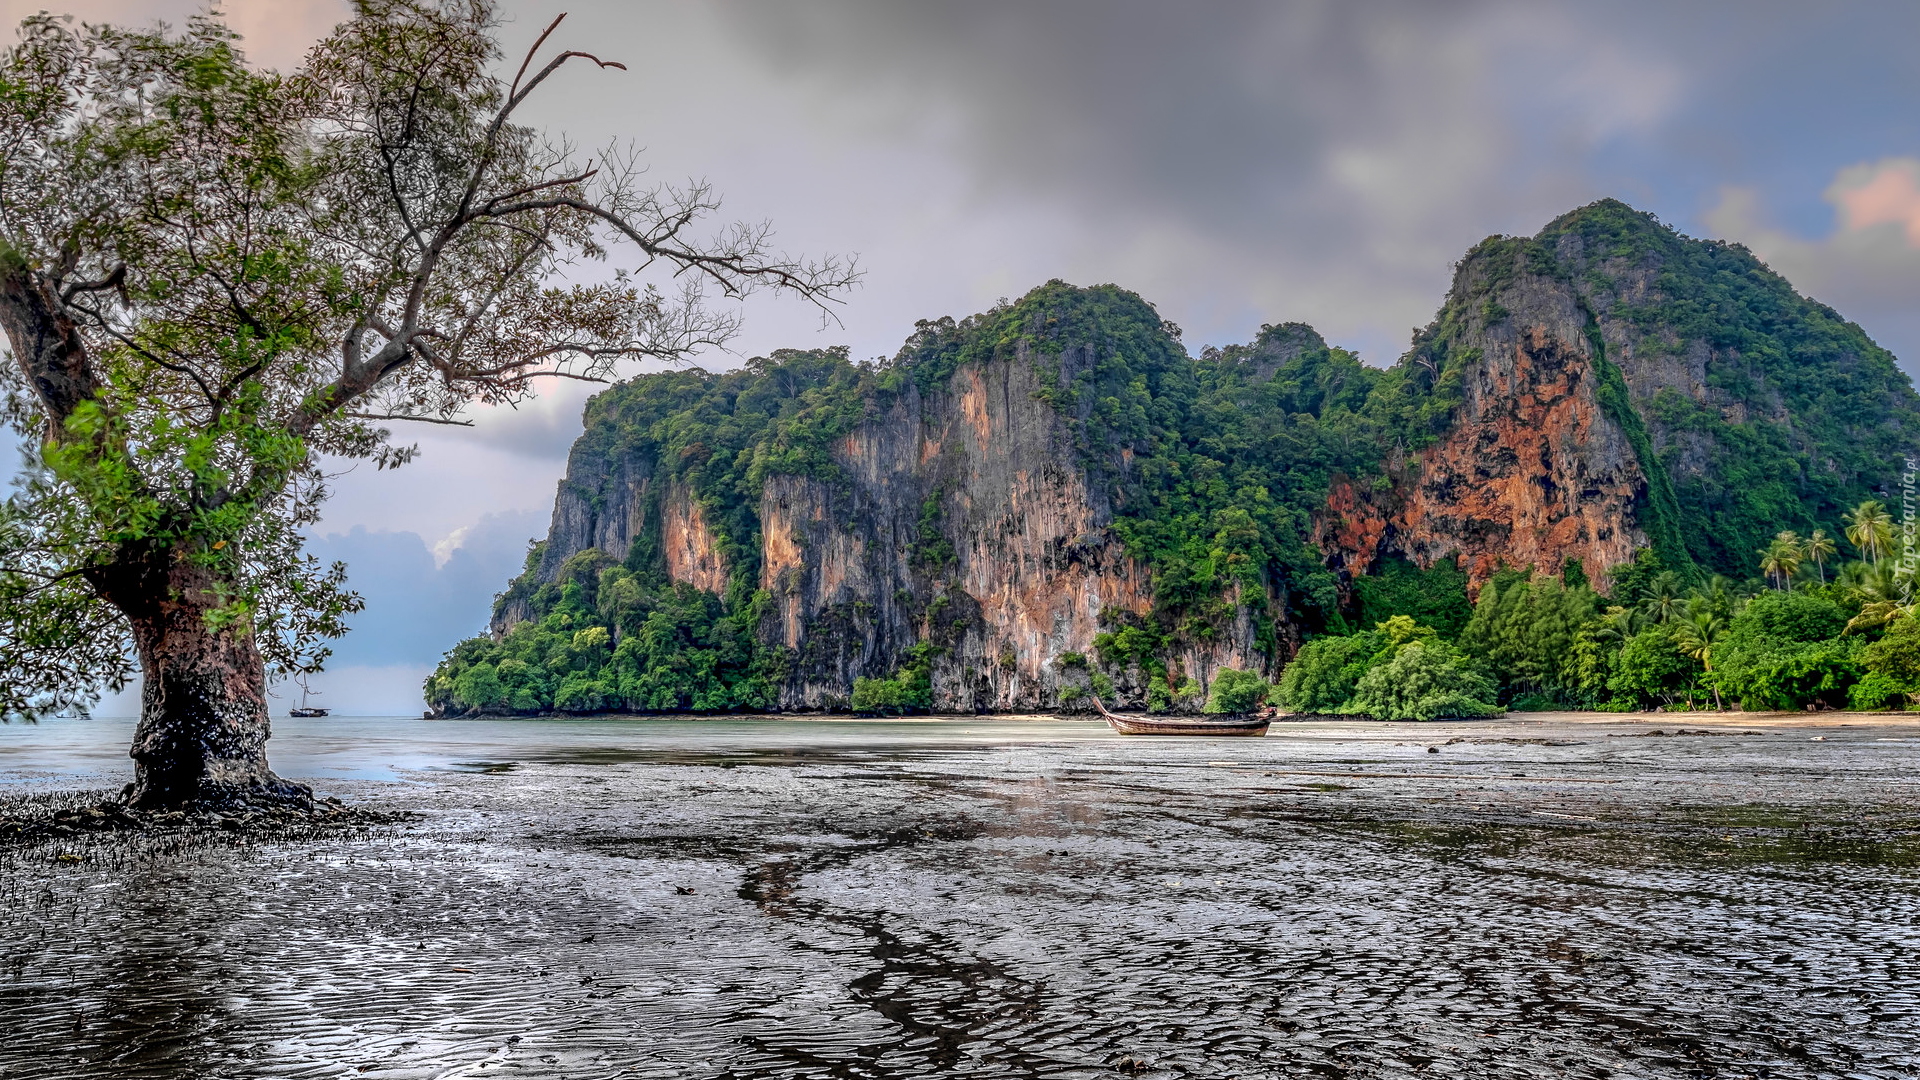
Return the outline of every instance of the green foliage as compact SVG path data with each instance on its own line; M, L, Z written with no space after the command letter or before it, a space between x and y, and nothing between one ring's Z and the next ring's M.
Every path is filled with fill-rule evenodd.
M1647 360L1704 347L1706 402L1668 390L1629 404L1640 414L1659 467L1648 474L1670 482L1680 543L1691 561L1724 574L1745 576L1753 553L1781 529L1835 528L1843 512L1868 491L1896 488L1904 456L1920 435L1920 399L1888 353L1827 306L1804 297L1739 244L1689 239L1615 200L1604 200L1553 221L1533 242L1539 264L1576 284L1608 341L1633 340L1635 354ZM1675 564L1664 494L1656 484L1651 520L1657 547ZM1629 281L1650 271L1650 289ZM1684 446L1691 465L1677 467Z
M536 594L535 618L520 623L498 641L482 636L463 641L450 652L425 686L428 703L447 712L586 713L609 710L725 712L766 710L775 706L788 659L784 651L759 642L754 632L765 597L756 595L740 611L731 611L723 599L690 586L607 563L604 556L591 549L567 561L558 580Z
M531 399L543 376L607 379L629 358L673 361L733 336L737 315L708 308L697 285L668 296L619 269L590 284L558 285L566 269L634 242L654 269L690 274L732 298L768 286L820 302L857 276L838 259L803 265L765 251L763 228L709 230L698 224L718 205L708 188L643 188L637 160L596 168L569 159L566 144L514 121L511 111L581 51L551 52L512 89L501 77L495 2L361 2L286 75L250 66L214 4L176 29L133 30L42 14L28 18L0 63L0 315L13 350L0 372L0 413L25 444L28 474L0 513L0 716L83 701L96 683L122 684L135 648L149 676L205 688L151 699L142 760L152 776L203 775L212 788L244 773L172 757L215 745L198 730L215 713L241 726L264 724L261 677L317 670L360 601L345 589L343 567L323 567L300 549L339 458L395 467L414 457L380 422L451 419L473 400L506 406ZM205 670L205 653L160 646L190 618L220 641L225 671ZM499 697L482 672L447 671L477 698ZM258 744L236 737L221 744L258 767ZM576 683L564 700L583 703L599 692Z
M1172 690L1163 678L1150 678L1146 692L1146 704L1149 711L1155 713L1164 713L1173 709L1174 699Z
M1862 660L1867 670L1891 680L1903 688L1905 693L1920 693L1920 619L1908 617L1894 621L1887 629L1885 636L1869 645L1864 652Z
M1920 620L1905 616L1892 622L1883 637L1866 646L1861 655L1861 665L1865 673L1849 692L1849 706L1856 709L1885 710L1903 708L1920 693Z
M896 359L928 393L938 392L963 364L1025 356L1043 371L1042 397L1054 406L1073 433L1082 464L1115 508L1114 530L1152 574L1153 608L1146 619L1113 621L1095 648L1107 664L1164 674L1164 650L1178 642L1210 639L1225 630L1239 602L1253 607L1263 643L1274 650L1273 621L1284 618L1314 628L1343 625L1338 584L1313 541L1313 522L1337 474L1366 479L1382 475L1389 446L1429 438L1457 400L1459 355L1445 361L1445 343L1429 343L1424 358L1454 365L1443 388L1410 371L1378 372L1298 324L1265 327L1255 343L1188 356L1171 327L1140 297L1109 285L1080 289L1055 280L1007 306L963 321L923 322ZM1444 623L1448 581L1443 570L1425 585L1432 594L1410 610ZM1465 619L1463 582L1457 604L1458 622Z
M1903 708L1913 692L1910 686L1879 672L1870 671L1851 687L1848 693L1848 707L1855 710L1872 711L1891 711Z
M1615 603L1628 608L1638 607L1655 589L1655 582L1674 572L1673 567L1652 548L1644 548L1636 552L1634 560L1612 568L1608 574L1611 590L1611 598Z
M759 496L767 476L791 473L841 483L834 442L908 393L947 395L964 366L1010 361L1032 366L1036 396L1054 408L1129 554L1151 572L1151 608L1143 615L1108 611L1092 647L1104 672L1138 672L1153 703L1174 704L1177 650L1224 634L1242 605L1252 609L1258 642L1278 655L1283 622L1302 629L1311 641L1274 693L1293 708L1324 708L1407 643L1391 641L1377 663L1360 664L1355 643L1317 648L1326 635L1403 618L1461 649L1499 683L1499 699L1583 707L1693 702L1751 675L1752 643L1725 641L1736 598L1724 582L1712 601L1702 591L1709 571L1747 575L1754 551L1782 528L1837 532L1843 511L1876 484L1888 484L1901 438L1920 433L1920 401L1883 352L1829 310L1800 297L1740 248L1688 239L1611 200L1565 216L1534 238L1491 238L1468 255L1458 287L1393 368L1373 370L1302 325L1265 326L1254 343L1188 355L1175 329L1137 295L1107 284L1081 289L1056 280L971 318L922 322L890 363L856 366L842 352L784 352L725 375L678 371L643 377L595 400L581 454L655 462L656 492L684 483L702 504L733 578L723 602L729 619L746 612L760 580ZM1350 607L1314 539L1335 478L1380 491L1451 423L1488 327L1512 319L1506 291L1544 278L1570 284L1582 310L1599 405L1630 442L1650 484L1639 518L1653 545L1611 576L1617 626L1578 563L1497 577L1470 607L1464 572L1445 558L1425 571L1391 557L1353 581ZM1621 364L1704 346L1709 353L1706 403L1672 393L1636 398ZM956 559L942 526L948 491L922 492L910 565L936 578ZM521 580L501 601L550 611L559 586ZM641 537L626 563L637 574L658 570L658 538ZM1705 473L1678 460L1681 445L1710 458ZM1836 652L1820 677L1851 685ZM1826 548L1805 547L1824 581ZM1819 679L1778 669L1796 687Z
M1701 666L1683 654L1676 642L1673 629L1665 624L1655 624L1644 629L1627 640L1613 659L1606 687L1617 701L1638 708L1669 705L1687 698L1702 671Z
M1275 687L1275 704L1292 711L1310 713L1330 713L1339 711L1352 698L1360 680L1370 665L1389 648L1386 636L1377 632L1366 632L1351 635L1319 637L1305 644L1283 671Z
M1361 625L1372 625L1396 615L1406 615L1432 628L1442 637L1451 640L1466 626L1473 611L1467 592L1468 576L1454 561L1442 559L1425 571L1398 556L1382 560L1373 573L1355 578L1352 584Z
M1458 638L1461 649L1480 660L1511 694L1532 694L1535 705L1547 700L1571 706L1580 702L1578 656L1574 646L1581 630L1595 618L1599 598L1584 585L1566 586L1557 577L1498 575L1483 586L1471 618Z
M1388 660L1371 668L1359 680L1353 698L1341 711L1389 721L1427 721L1452 717L1467 718L1499 715L1496 683L1476 666L1473 660L1446 642L1436 639L1415 639L1399 647Z
M1270 689L1269 684L1257 674L1232 668L1222 668L1215 674L1204 710L1208 714L1234 714L1250 712L1259 705Z
M856 677L851 703L853 711L863 713L894 713L923 712L932 705L931 667L936 648L929 643L922 642L910 648L904 663L890 678Z
M1623 373L1607 356L1605 337L1598 323L1589 312L1586 330L1598 379L1595 394L1597 403L1624 433L1647 480L1647 495L1641 523L1652 543L1649 551L1675 565L1690 565L1693 558L1685 543L1683 517L1666 463L1657 457L1640 411L1635 407Z
M1837 707L1846 704L1849 689L1863 674L1864 639L1840 636L1849 618L1846 608L1826 596L1810 592L1772 593L1754 597L1732 621L1724 643L1716 650L1714 680L1725 695L1750 709L1797 709L1814 703Z

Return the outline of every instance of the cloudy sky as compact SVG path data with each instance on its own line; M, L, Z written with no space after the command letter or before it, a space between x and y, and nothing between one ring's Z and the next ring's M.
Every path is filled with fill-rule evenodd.
M569 70L526 118L589 145L637 140L659 178L708 177L726 197L730 216L772 220L789 250L857 254L868 275L833 327L782 301L752 302L736 353L705 358L713 368L780 346L850 345L856 357L891 355L917 318L968 314L1050 278L1133 287L1185 328L1189 346L1248 340L1263 322L1305 320L1374 363L1389 363L1437 305L1455 258L1488 233L1532 233L1556 214L1604 195L1619 197L1692 234L1743 241L1806 292L1834 305L1912 365L1920 350L1920 72L1910 53L1920 34L1920 5L1901 3L1364 2L753 0L502 0L507 48L516 55L561 9L571 12L556 41L628 63L628 71ZM414 711L419 680L442 650L481 625L488 605L544 522L585 395L569 388L517 412L483 415L473 430L419 432L423 458L397 473L343 475L314 546L347 561L370 606L320 686L340 711ZM259 64L286 68L345 11L339 0L231 0L224 6ZM178 20L194 3L160 0L0 0L0 15L62 6L86 19Z

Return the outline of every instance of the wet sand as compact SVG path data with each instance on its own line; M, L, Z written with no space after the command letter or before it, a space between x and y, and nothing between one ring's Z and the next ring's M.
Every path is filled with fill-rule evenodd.
M273 745L280 769L358 804L419 816L360 836L290 844L223 835L74 838L0 853L0 1077L923 1077L1915 1077L1920 1064L1920 717L1533 714L1500 721L1422 725L1280 724L1263 740L1115 739L1096 723L1052 721L284 721ZM111 722L0 729L0 794L118 783L126 740Z

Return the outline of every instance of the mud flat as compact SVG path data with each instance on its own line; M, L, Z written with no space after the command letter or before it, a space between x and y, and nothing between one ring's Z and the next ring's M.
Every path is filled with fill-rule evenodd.
M759 719L430 722L344 719L281 723L275 764L356 806L413 817L341 835L285 839L222 830L61 836L0 848L0 1077L925 1077L1914 1077L1920 1057L1920 717L1844 715L1531 715L1501 721L1426 725L1280 723L1262 740L1117 739L1092 722L968 718L912 722ZM0 797L110 786L124 765L120 725L71 722L0 730Z

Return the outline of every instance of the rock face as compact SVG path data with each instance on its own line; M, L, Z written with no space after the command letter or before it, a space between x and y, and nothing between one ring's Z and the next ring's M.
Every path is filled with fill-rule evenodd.
M1604 374L1587 331L1592 318L1569 282L1497 264L1520 256L1501 249L1461 266L1446 308L1459 319L1453 350L1467 354L1457 371L1460 397L1444 436L1408 460L1389 459L1390 486L1383 489L1338 479L1331 490L1321 535L1327 555L1352 573L1364 573L1383 554L1398 554L1425 568L1442 559L1458 559L1476 587L1503 566L1557 570L1573 559L1594 582L1647 545L1648 477L1620 420L1601 403Z
M1339 626L1354 578L1397 556L1423 567L1457 560L1475 588L1503 566L1555 572L1576 563L1593 583L1650 547L1670 565L1750 576L1753 549L1782 528L1835 530L1842 508L1891 484L1920 429L1920 399L1883 349L1734 246L1687 239L1617 202L1602 202L1560 218L1535 238L1489 238L1463 259L1439 316L1393 369L1367 369L1299 323L1265 328L1256 344L1189 356L1145 301L1112 287L1044 286L1019 303L965 321L923 325L892 365L848 365L842 352L753 362L743 373L651 375L596 399L558 495L547 545L496 607L496 636L542 611L529 600L587 553L717 595L763 647L780 649L780 708L844 708L856 678L882 678L930 662L933 708L943 711L1051 710L1111 678L1116 701L1140 704L1150 673L1207 684L1224 666L1275 675L1304 634ZM1144 635L1088 668L1098 635L1126 628Z
M1129 557L1110 528L1113 512L1103 488L1090 483L1065 420L1044 398L1042 381L1093 363L1091 348L1069 348L1056 357L1037 358L1024 345L1007 357L961 366L943 386L925 394L910 381L885 411L866 420L831 446L840 481L790 475L768 476L759 501L760 585L772 598L761 636L792 651L793 661L780 706L787 709L844 708L856 676L884 676L899 668L913 644L928 640L942 647L931 672L936 708L943 711L1018 711L1056 708L1064 684L1085 685L1085 674L1067 654L1087 655L1110 613L1147 614L1151 600L1150 574ZM700 505L682 485L664 485L655 504L649 462L576 452L558 494L552 531L535 572L538 580L552 581L569 558L591 547L619 559L648 528L647 514L658 513L667 576L715 593L726 589L727 568ZM1273 663L1256 644L1253 620L1243 610L1222 635L1179 650L1174 667L1205 686L1222 666L1267 671ZM494 620L497 633L526 617L524 602L504 604ZM1122 701L1138 699L1142 687L1122 676L1117 691Z
M1614 200L1605 200L1563 216L1533 238L1491 238L1462 261L1442 314L1402 364L1445 366L1460 398L1441 437L1407 461L1388 456L1389 487L1334 484L1320 534L1332 560L1359 573L1384 554L1399 554L1423 566L1458 555L1477 584L1502 565L1551 569L1578 559L1591 580L1650 546L1667 561L1743 578L1752 574L1754 551L1781 529L1834 528L1842 511L1863 497L1889 498L1900 459L1920 434L1920 399L1888 354L1826 306L1807 299L1738 246L1686 238Z

